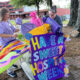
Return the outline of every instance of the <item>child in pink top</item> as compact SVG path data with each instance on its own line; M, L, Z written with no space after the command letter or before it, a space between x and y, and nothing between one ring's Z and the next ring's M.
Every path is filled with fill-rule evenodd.
M41 19L37 16L36 12L35 11L30 13L31 18L30 22L34 24L38 27L42 25Z

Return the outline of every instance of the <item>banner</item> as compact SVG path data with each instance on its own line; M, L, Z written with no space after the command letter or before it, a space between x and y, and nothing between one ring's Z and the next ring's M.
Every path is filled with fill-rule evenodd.
M2 73L12 66L16 61L20 59L23 55L24 54L30 51L30 46L21 42L22 41L16 40L11 42L10 42L4 45L0 52L0 75Z
M31 62L31 67L35 80L55 80L61 78L65 76L68 76L69 72L68 70L68 66L67 66L65 61L64 59L65 45L65 41L66 39L63 35L61 36L56 35L52 34L43 34L45 35L41 35L33 36L33 39L32 37L30 42L31 48L31 54L32 52L31 56L31 60L32 64Z

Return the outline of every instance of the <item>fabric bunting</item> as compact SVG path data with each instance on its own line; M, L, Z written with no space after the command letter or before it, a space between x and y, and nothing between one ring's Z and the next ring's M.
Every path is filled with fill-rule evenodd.
M30 48L30 45L25 44L18 40L13 40L15 41L10 41L12 42L8 43L1 48L0 57L0 74L6 70L10 67L18 60L24 55L22 54L29 52Z

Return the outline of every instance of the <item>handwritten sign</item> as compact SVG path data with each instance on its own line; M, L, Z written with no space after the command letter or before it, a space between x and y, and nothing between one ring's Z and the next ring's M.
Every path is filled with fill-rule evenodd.
M63 56L65 51L65 45L64 43L66 39L62 34L62 36L58 36L51 34L43 34L45 35L41 35L33 36L33 39L32 37L30 42L31 46L31 53L32 51L31 59L31 63L32 61L31 67L35 80L55 80L68 75L69 72L65 61Z

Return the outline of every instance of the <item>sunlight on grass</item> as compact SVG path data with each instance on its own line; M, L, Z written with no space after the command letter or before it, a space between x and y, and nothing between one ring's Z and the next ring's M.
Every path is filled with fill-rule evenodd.
M22 22L25 23L30 22L30 20L28 19L23 19ZM10 22L15 26L16 25L15 20L11 20Z
M63 20L63 24L68 24L69 20L65 20L64 22Z
M31 22L30 21L28 18L27 20L25 19L24 18L23 23Z
M18 39L24 42L25 42L23 35L20 33L18 33ZM11 20L10 22L16 27L18 26L16 25L15 20ZM29 19L25 20L27 19L23 19L22 22L25 23L30 22L30 20Z
M15 22L15 20L10 20L10 21L13 25L17 24Z

